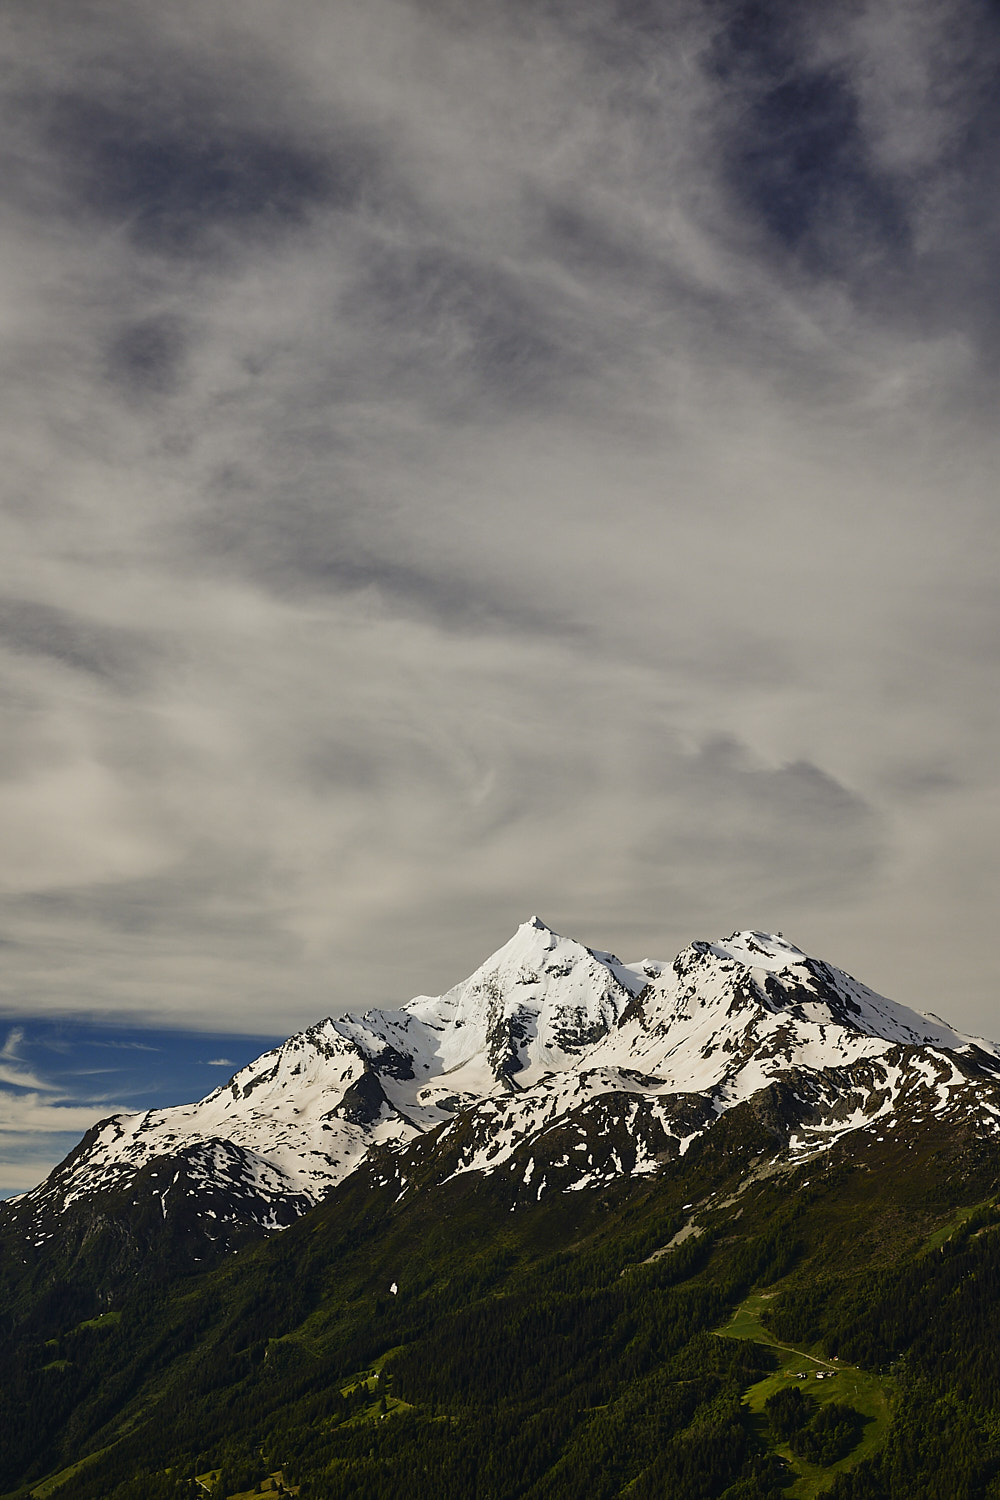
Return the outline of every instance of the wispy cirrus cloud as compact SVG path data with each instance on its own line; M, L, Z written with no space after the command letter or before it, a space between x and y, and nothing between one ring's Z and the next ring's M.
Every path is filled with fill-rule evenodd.
M36 1068L28 1065L23 1054L30 1044L25 1026L10 1027L0 1053L0 1134L17 1136L28 1131L33 1139L38 1134L63 1134L87 1129L96 1119L95 1111L114 1112L123 1106L109 1103L110 1096L80 1099L78 1091L66 1088L67 1076L64 1072L60 1078L47 1078ZM74 1070L73 1076L88 1076Z
M37 1091L42 1094L59 1092L53 1086L47 1083L30 1067L26 1064L21 1055L25 1040L25 1028L18 1026L10 1028L0 1053L0 1085L7 1085L22 1090ZM24 1098L25 1104L30 1108L30 1098L23 1095L14 1095L12 1100L19 1101Z
M82 1133L109 1115L199 1098L206 1092L205 1049L225 1041L232 1063L219 1053L211 1065L241 1067L272 1045L274 1037L188 1032L173 1026L151 1030L77 1017L21 1020L9 1028L0 1050L0 1197L33 1185L76 1145Z
M19 1135L29 1131L33 1136L40 1134L64 1134L68 1132L79 1134L91 1127L100 1116L122 1112L123 1106L110 1099L90 1100L81 1104L54 1099L48 1090L39 1093L31 1092L13 1097L0 1092L0 1134Z
M16 1059L18 1055L18 1050L24 1039L24 1027L11 1027L8 1032L7 1037L0 1051L0 1058L7 1059Z
M9 1133L2 1135L2 1181L0 1185L0 1198L8 1198L31 1189L44 1179L61 1153L53 1153L49 1148L53 1138L26 1132L19 1136ZM65 1136L64 1144L67 1151L76 1143L77 1131Z

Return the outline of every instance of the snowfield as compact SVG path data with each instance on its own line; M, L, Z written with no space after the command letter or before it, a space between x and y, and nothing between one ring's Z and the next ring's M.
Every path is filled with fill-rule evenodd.
M198 1103L111 1117L38 1188L17 1200L19 1218L44 1236L43 1221L93 1196L126 1188L143 1172L165 1215L181 1192L207 1220L250 1223L264 1231L280 1230L368 1160L379 1160L376 1181L396 1180L406 1192L405 1152L417 1140L441 1155L443 1177L516 1167L522 1196L535 1200L547 1190L579 1190L617 1176L655 1173L736 1105L776 1083L789 1085L797 1117L789 1123L786 1148L790 1161L821 1151L854 1130L891 1129L898 1119L961 1114L989 1133L1000 1131L1000 1048L887 999L776 935L742 931L718 942L694 942L671 963L647 960L631 963L559 936L535 916L468 978L440 997L419 996L401 1008L327 1018L269 1051Z

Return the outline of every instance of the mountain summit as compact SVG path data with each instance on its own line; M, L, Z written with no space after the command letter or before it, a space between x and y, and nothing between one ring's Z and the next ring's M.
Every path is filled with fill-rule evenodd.
M666 1170L735 1106L756 1100L771 1124L775 1161L804 1159L853 1132L918 1127L923 1119L959 1115L987 1134L1000 1131L1000 1049L878 995L851 977L774 934L739 931L717 942L695 941L671 962L629 962L559 935L534 916L472 974L440 997L419 996L398 1010L376 1009L324 1019L266 1053L198 1103L111 1117L94 1127L75 1151L35 1190L0 1207L0 1214L37 1250L73 1225L84 1236L97 1216L145 1205L156 1224L181 1218L193 1246L231 1248L247 1235L282 1229L363 1166L382 1186L394 1180L405 1194L417 1169L440 1180L467 1172L508 1174L515 1201Z

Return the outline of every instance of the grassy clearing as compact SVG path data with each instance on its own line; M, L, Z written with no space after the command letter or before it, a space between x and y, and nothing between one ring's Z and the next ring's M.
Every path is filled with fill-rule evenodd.
M226 1500L260 1500L261 1495L272 1495L276 1500L279 1493L298 1495L299 1485L288 1486L283 1469L278 1469L269 1474L263 1482L264 1488L259 1485L250 1490L235 1492L226 1497ZM195 1476L195 1480L205 1495L211 1495L221 1471L214 1469Z
M48 1500L48 1496L63 1483L73 1477L81 1470L108 1451L108 1448L102 1448L80 1460L68 1467L32 1485L30 1493L39 1500Z
M414 1409L412 1405L394 1396L387 1390L379 1390L377 1371L369 1370L351 1378L347 1384L340 1387L343 1396L362 1388L372 1396L372 1401L353 1414L343 1424L346 1428L380 1420L391 1415Z
M939 1248L981 1207L986 1205L972 1205L974 1206L960 1208L955 1213L945 1224L928 1238L921 1248L920 1254L925 1255Z
M374 1392L377 1384L377 1371L373 1366L346 1377L341 1377L338 1385L341 1395L346 1396L362 1386L368 1390Z
M750 1294L736 1310L731 1319L723 1326L715 1330L718 1335L745 1339L777 1347L777 1342L760 1321L760 1314L777 1293L757 1291Z
M77 1324L71 1332L75 1333L85 1330L108 1327L121 1322L122 1312L115 1310L111 1310Z
M377 1379L386 1363L403 1349L406 1345L399 1345L382 1353L367 1368L339 1378L338 1387L342 1395L346 1395L352 1390L366 1383L368 1390L375 1390Z
M744 1398L762 1437L787 1463L797 1478L787 1492L791 1500L811 1500L822 1493L836 1472L850 1469L877 1450L885 1439L890 1421L892 1382L843 1363L778 1341L760 1322L760 1314L775 1292L752 1292L724 1326L714 1331L720 1336L748 1339L771 1348L780 1360L776 1372L750 1387ZM773 1443L763 1408L769 1396L792 1382L823 1405L831 1401L843 1402L857 1409L867 1420L861 1440L848 1456L827 1468L819 1468L792 1454L786 1443Z
M342 1425L346 1428L357 1426L386 1419L391 1416L415 1409L411 1404L386 1394L385 1398L385 1410L381 1410L381 1399L377 1399L354 1414Z

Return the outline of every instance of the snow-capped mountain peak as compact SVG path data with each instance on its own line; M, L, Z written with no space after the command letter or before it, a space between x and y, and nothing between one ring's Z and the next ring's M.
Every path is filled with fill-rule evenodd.
M723 979L723 988L753 987L766 1007L824 1025L835 1024L872 1037L909 1044L932 1044L955 1049L972 1040L938 1019L922 1015L875 992L845 972L811 957L779 935L743 930L715 943L695 942L674 961L673 971L684 979L700 968L699 987L704 987L707 975L731 976L728 986Z
M511 939L469 977L439 998L420 997L405 1007L405 1012L439 1035L435 1056L442 1072L454 1078L470 1069L482 1083L487 1074L492 1080L523 1083L531 1075L567 1066L588 1046L605 1034L645 982L609 953L589 949L574 940L561 937L534 916L519 927Z
M280 1228L381 1149L402 1161L410 1148L441 1153L451 1173L506 1170L528 1150L531 1193L664 1169L730 1109L775 1085L791 1091L799 1129L786 1140L788 1152L824 1149L840 1137L906 1106L912 1115L970 1111L982 1128L998 1129L1000 1050L889 1000L778 935L742 930L716 942L694 941L671 963L647 960L633 964L560 935L534 916L466 979L439 996L420 996L398 1009L375 1009L326 1018L267 1052L199 1102L102 1121L47 1181L6 1210L28 1226L141 1180L167 1213L183 1181L188 1198L211 1193L211 1234L223 1234L228 1216L235 1227ZM581 1145L531 1176L569 1129L582 1132Z

